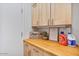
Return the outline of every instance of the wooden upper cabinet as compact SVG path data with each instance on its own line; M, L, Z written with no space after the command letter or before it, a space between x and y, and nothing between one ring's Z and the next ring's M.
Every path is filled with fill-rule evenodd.
M49 20L50 20L50 4L49 3L42 3L40 4L40 9L39 10L41 10L39 11L40 12L39 14L40 14L39 18L42 18L39 20L39 24L40 26L48 26L49 23ZM40 12L41 11L41 12ZM40 13L41 13L41 14Z
M71 25L72 24L72 20L71 16L72 18L71 14L72 16L71 9L71 3L67 3L66 6L66 11L67 9L66 14L66 24Z
M48 26L61 25L71 25L71 4L69 3L34 3L32 6L32 26Z
M66 23L66 4L64 3L56 3L55 6L55 12L53 21L53 25L65 25Z
M58 3L54 4L54 17L51 19L53 19L53 25L70 25L71 23L71 4L63 3ZM52 17L52 15L50 16ZM52 13L52 10L51 11Z
M38 3L38 25L41 26L41 16L42 18L41 13L41 3Z
M51 3L50 8L50 18L49 25L52 26L53 24L54 17L55 11L55 4L53 3Z
M36 3L38 4L34 3L32 6L32 26L48 26L50 18L50 4L48 3Z
M39 4L35 3L33 4L32 5L32 26L38 26L38 11L39 13L38 9L38 5Z

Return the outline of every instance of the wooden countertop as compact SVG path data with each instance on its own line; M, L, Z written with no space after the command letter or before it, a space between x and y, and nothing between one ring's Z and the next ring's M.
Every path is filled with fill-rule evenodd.
M27 39L23 41L39 48L52 54L54 54L58 56L79 56L79 46L74 48L72 47L67 46L63 46L59 44L57 43L59 42L50 41L50 40L36 39Z

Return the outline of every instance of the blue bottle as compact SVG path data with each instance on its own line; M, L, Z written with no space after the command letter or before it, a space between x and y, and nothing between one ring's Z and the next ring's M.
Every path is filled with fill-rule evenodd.
M74 35L70 33L69 32L67 37L68 41L68 46L75 47L76 47L76 39Z

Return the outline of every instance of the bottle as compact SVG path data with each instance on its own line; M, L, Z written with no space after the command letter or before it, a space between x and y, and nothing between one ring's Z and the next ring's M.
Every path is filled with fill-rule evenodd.
M68 46L75 47L76 47L76 40L75 36L71 33L68 33L67 40L68 38Z
M67 35L64 34L64 32L61 32L59 36L59 44L66 46L68 45Z

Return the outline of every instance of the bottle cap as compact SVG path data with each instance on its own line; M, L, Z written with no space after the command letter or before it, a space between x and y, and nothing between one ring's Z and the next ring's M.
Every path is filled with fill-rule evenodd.
M67 34L72 34L70 32Z
M64 32L61 32L61 34L64 34Z

